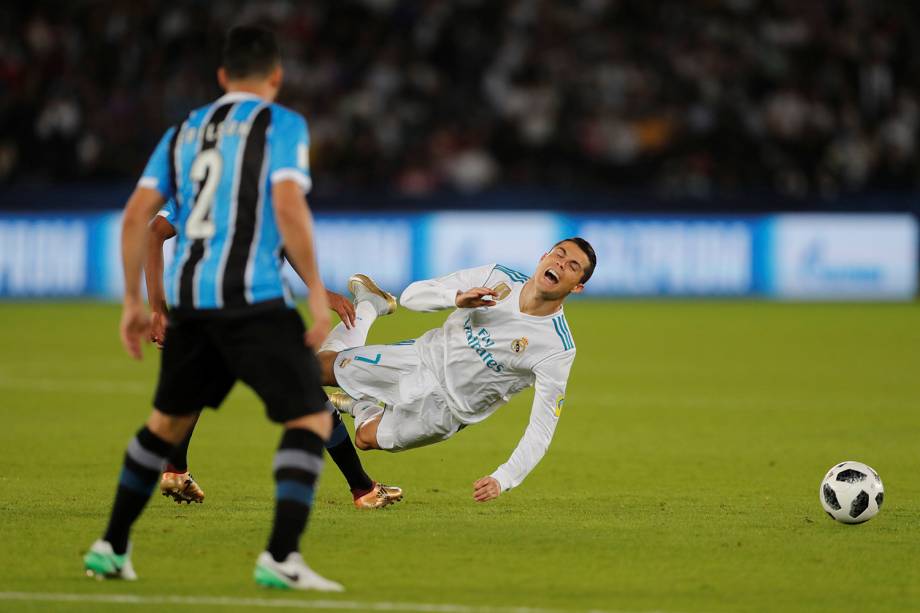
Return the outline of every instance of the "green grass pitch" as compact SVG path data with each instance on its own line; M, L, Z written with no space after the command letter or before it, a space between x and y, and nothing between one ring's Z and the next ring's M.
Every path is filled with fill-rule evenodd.
M918 611L920 601L920 308L910 305L817 305L726 302L580 302L566 307L578 351L564 411L550 452L521 487L486 505L472 502L472 483L507 459L526 425L532 395L523 394L485 423L465 430L446 443L401 454L367 453L362 455L372 476L405 487L406 501L379 513L354 510L343 479L328 461L303 549L316 570L347 585L347 593L333 596L272 592L257 588L251 580L253 562L265 543L272 510L271 458L279 436L248 389L237 387L222 410L205 414L191 450L191 467L207 494L206 504L180 507L156 495L133 533L138 583L96 582L82 576L80 555L104 528L124 446L149 412L158 354L149 348L140 364L125 357L117 340L118 306L82 303L0 304L0 585L0 611L151 611L165 608L149 599L129 604L10 599L9 593L215 597L338 601L357 610L383 603L431 603L509 611L514 607L671 613L784 611ZM839 525L823 515L817 489L826 468L847 459L865 461L881 473L887 491L880 516L860 526ZM401 313L378 321L370 342L390 342L414 336L442 322L443 314ZM198 604L198 611L247 610Z

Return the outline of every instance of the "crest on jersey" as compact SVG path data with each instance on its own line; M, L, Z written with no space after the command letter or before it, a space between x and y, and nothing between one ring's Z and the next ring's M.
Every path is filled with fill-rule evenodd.
M519 354L524 352L529 344L529 341L527 337L521 337L523 338L513 340L511 344L511 348L514 353Z
M506 282L501 282L491 288L495 295L496 302L503 300L509 296L511 292L511 289Z
M555 408L555 415L557 418L560 417L564 404L565 400L564 395L560 395L556 398Z
M352 361L352 359L346 357L341 360L338 365L340 369L343 369L347 367Z

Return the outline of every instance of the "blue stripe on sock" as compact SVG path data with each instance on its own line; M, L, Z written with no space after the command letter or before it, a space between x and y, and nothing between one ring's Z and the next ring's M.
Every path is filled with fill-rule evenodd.
M337 446L345 441L348 437L348 432L343 422L340 421L333 430L329 439L324 446L328 449Z
M286 500L296 502L308 506L312 504L314 497L314 487L295 481L286 480L277 482L276 487L276 500Z
M119 480L120 485L139 493L149 496L156 484L157 480L156 476L151 480L147 480L130 469L124 466L121 472Z

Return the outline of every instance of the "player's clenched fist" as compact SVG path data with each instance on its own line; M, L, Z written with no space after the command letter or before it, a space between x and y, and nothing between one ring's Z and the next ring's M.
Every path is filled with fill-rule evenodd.
M484 287L474 287L462 293L458 292L455 302L458 308L476 308L484 306L495 306L494 298L495 294L494 290Z
M501 493L501 488L499 483L495 478L488 476L477 480L474 484L474 499L478 502L485 502L498 497Z

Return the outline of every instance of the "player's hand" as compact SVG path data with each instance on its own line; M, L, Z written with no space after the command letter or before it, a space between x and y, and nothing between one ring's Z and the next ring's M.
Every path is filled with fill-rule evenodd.
M311 325L309 330L305 335L305 344L317 351L326 338L330 330L331 320L329 313L329 305L327 298L325 288L321 291L311 291L308 298L308 302L311 318Z
M123 310L120 325L120 333L122 344L129 355L136 360L142 359L141 341L149 335L150 325L150 317L140 299L126 298L123 305Z
M354 325L355 319L355 308L352 302L340 294L327 290L327 298L330 308L337 313L347 329L351 329Z
M489 475L478 480L474 484L474 492L473 497L478 502L485 502L497 498L501 493L501 487L498 481Z
M148 337L150 341L156 345L158 349L162 350L165 339L167 323L167 314L160 311L152 311L150 320L151 322L149 335Z
M495 293L493 289L482 287L470 288L467 292L458 293L455 303L458 308L476 308L486 306L495 306Z

